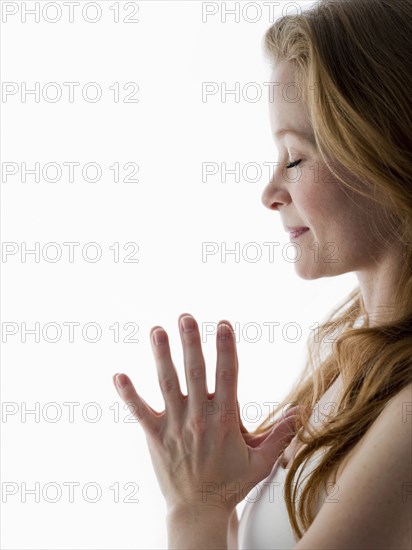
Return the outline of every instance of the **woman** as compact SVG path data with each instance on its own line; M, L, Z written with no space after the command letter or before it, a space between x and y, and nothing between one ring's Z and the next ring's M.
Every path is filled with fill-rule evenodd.
M248 433L240 420L237 399L238 362L232 326L226 320L218 326L215 394L208 393L197 322L188 313L179 316L188 392L183 396L171 358L167 335L161 327L152 328L151 338L166 410L159 415L138 395L126 374L114 376L121 399L135 405L135 414L144 429L156 474L167 504L169 548L190 549L204 548L387 549L410 549L412 538L411 418L412 412L412 121L412 0L321 0L302 14L279 18L266 33L265 48L273 65L274 101L270 103L270 123L279 152L279 164L261 199L266 207L279 213L283 224L300 247L301 257L295 264L300 277L311 280L355 271L360 285L331 315L309 346L308 365L280 406L252 433ZM259 487L261 498L247 502L238 528L236 505ZM284 498L276 503L266 497L269 483L284 488Z

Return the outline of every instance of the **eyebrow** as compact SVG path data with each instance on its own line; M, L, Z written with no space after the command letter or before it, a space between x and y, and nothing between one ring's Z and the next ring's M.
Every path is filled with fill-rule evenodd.
M284 128L279 130L275 133L275 138L279 138L285 134L289 133L294 134L301 138L302 140L306 141L316 147L316 143L314 135L306 131L302 131L297 129L291 128Z

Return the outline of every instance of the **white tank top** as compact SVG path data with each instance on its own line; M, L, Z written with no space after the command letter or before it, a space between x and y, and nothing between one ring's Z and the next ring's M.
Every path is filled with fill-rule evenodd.
M281 467L277 459L269 476L257 484L245 497L246 502L239 521L238 536L238 550L286 550L293 549L297 542L294 537L290 523L284 496L284 483L288 470ZM300 478L299 483L298 495L300 494L307 480L303 480L317 465L326 449L322 448L315 452L308 462ZM303 463L294 477L295 482L302 468Z

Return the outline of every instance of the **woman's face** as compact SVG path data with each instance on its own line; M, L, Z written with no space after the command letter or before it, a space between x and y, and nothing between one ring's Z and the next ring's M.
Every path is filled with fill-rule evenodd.
M270 103L270 120L272 133L279 153L278 165L275 169L272 179L263 191L262 203L268 208L279 212L283 226L308 227L309 231L294 239L297 249L296 271L303 279L313 279L376 267L376 263L382 253L382 242L370 229L370 221L380 215L376 203L346 188L332 174L321 158L314 141L314 136L307 109L300 97L300 88L295 79L292 66L284 62L276 65L271 75L274 91L274 101ZM292 128L307 134L303 138L293 133L276 134L282 130ZM287 164L301 160L297 167L286 169Z

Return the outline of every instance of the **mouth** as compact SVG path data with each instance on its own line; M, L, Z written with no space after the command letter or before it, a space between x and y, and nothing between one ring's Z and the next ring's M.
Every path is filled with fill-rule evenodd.
M309 228L297 228L295 229L289 230L290 237L291 239L295 239L299 237L308 231L309 231Z

